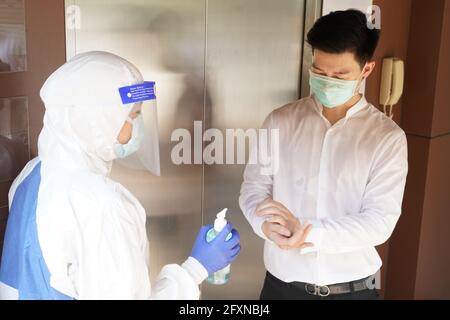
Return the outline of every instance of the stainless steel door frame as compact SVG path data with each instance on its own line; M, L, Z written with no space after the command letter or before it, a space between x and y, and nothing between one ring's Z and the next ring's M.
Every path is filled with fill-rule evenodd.
M311 67L313 54L312 49L307 42L307 34L311 29L315 22L322 14L323 4L323 0L306 0L305 5L305 14L303 32L304 32L303 39L302 65L301 70L301 76L300 97L302 98L306 97L310 95L309 76L309 71Z

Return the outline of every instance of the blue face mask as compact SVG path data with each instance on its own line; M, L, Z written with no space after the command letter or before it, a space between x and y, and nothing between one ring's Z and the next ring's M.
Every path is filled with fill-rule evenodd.
M132 136L130 140L127 144L120 144L118 143L114 145L114 151L117 157L121 159L125 158L139 150L145 132L144 123L142 115L137 116L133 121L127 120L132 123L133 128L132 129Z
M357 91L359 80L342 80L320 75L310 71L310 84L312 91L325 108L333 108L344 105L348 101L357 93Z

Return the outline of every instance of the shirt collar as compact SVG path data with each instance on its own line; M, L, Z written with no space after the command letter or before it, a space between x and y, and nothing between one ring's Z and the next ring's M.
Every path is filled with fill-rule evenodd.
M347 111L345 118L345 122L346 122L354 115L366 107L367 107L368 103L367 100L364 95L362 95L361 99L352 107ZM323 106L314 94L312 96L315 102L315 108L321 115L323 110Z
M368 103L364 95L362 95L361 99L352 107L347 111L346 117L346 121L354 115L366 107L367 107Z

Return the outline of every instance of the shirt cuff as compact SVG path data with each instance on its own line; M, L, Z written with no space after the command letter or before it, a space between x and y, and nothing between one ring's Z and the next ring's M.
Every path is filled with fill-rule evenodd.
M192 257L190 257L180 266L186 270L193 279L196 284L199 285L208 277L208 273L206 269L199 261Z
M323 238L325 230L323 224L320 220L313 220L301 219L302 223L306 222L312 225L312 228L305 241L307 243L311 243L315 246L302 249L300 253L302 254L306 254L314 252L320 251L322 247Z
M257 216L257 217L254 218L253 221L252 227L254 231L257 235L265 240L267 240L267 238L264 233L262 229L262 226L265 221L265 219Z
M266 241L270 242L268 243L273 243L264 233L262 229L262 227L263 223L267 220L263 217L257 216L253 219L252 227L255 233L260 237Z

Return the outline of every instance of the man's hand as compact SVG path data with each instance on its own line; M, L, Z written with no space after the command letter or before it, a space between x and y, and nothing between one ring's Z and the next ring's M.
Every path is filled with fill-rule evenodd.
M300 222L284 205L269 198L263 202L257 207L256 212L258 216L267 218L262 227L262 229L265 235L282 249L286 250L291 249L302 249L313 246L313 244L304 242L313 226L307 223L301 224Z
M288 229L281 225L276 223L272 223L267 221L265 221L262 226L262 230L268 239L272 241L276 244L280 246L280 244L284 243L291 236L291 232Z

